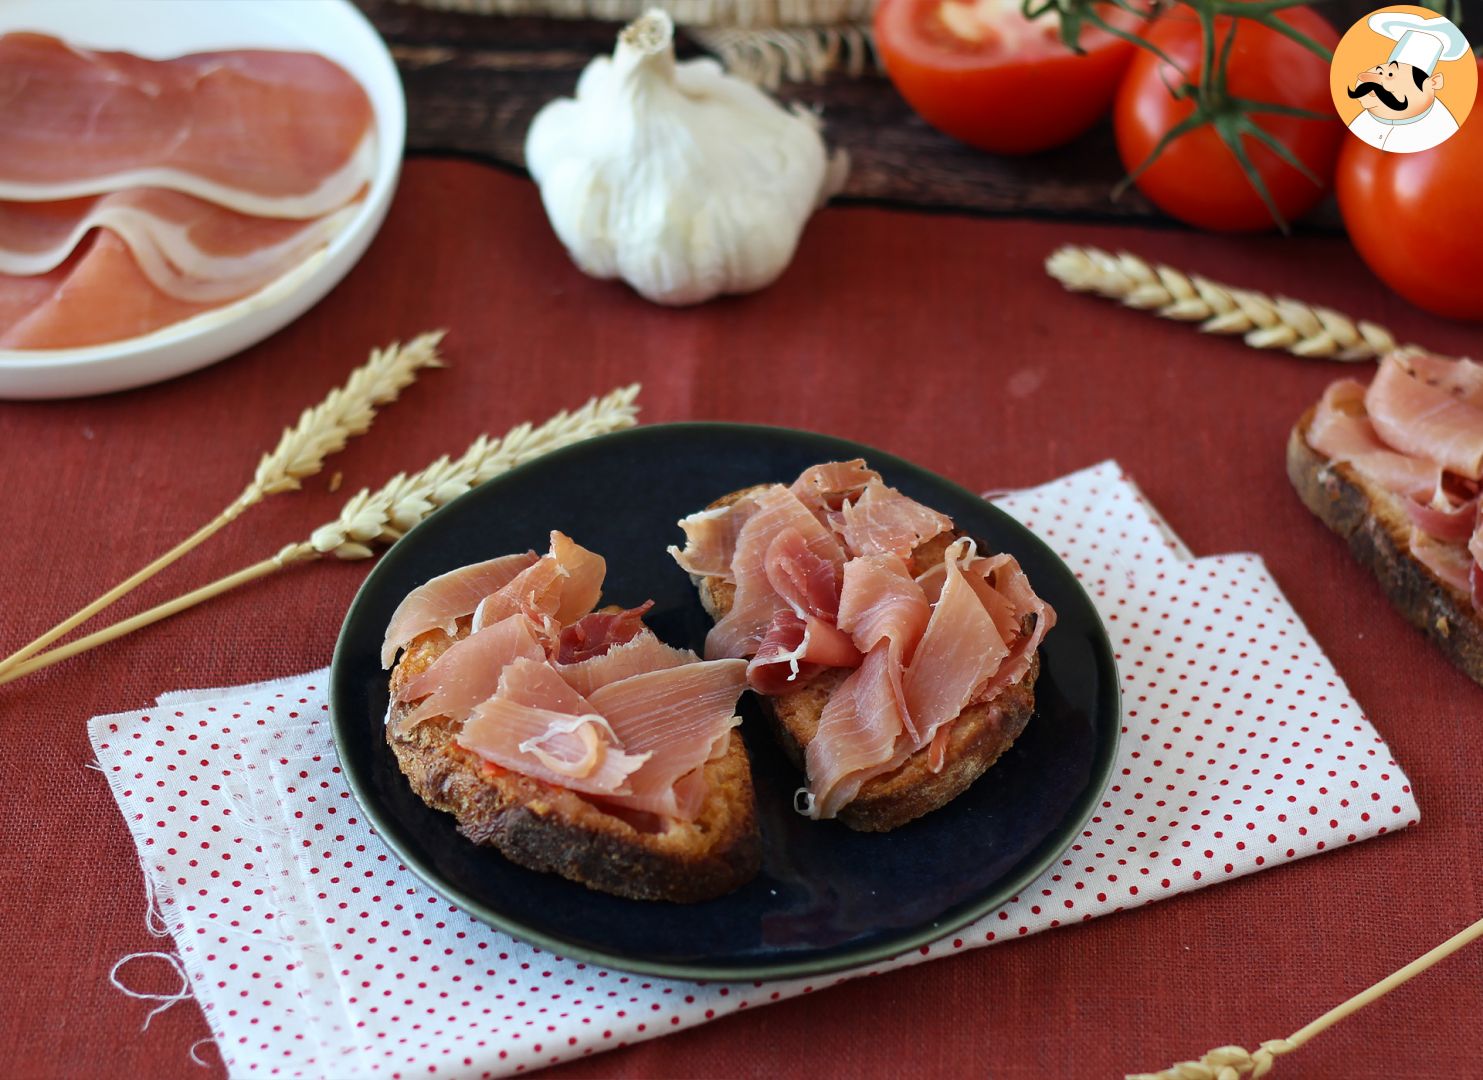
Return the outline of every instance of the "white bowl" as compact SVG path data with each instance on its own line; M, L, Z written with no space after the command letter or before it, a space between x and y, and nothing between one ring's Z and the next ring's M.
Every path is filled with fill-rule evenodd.
M239 0L231 3L139 0L9 0L0 5L0 33L29 30L51 34L79 46L126 51L156 59L209 50L262 47L317 52L339 63L363 85L373 105L377 133L376 166L368 194L348 224L323 250L253 295L141 337L89 347L49 350L0 350L0 398L21 399L59 398L105 393L149 384L202 368L250 347L285 326L326 295L359 260L383 221L398 180L405 139L405 100L395 64L375 29L348 0Z

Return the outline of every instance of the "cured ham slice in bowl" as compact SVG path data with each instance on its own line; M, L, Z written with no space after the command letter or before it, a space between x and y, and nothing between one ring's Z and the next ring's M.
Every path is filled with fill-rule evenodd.
M1037 595L1012 555L985 557L948 517L890 488L862 459L811 466L790 485L762 485L732 493L680 522L688 544L670 552L695 580L702 604L717 622L706 638L706 656L746 658L750 686L764 696L785 752L806 775L799 808L813 819L837 818L856 830L889 831L947 804L987 771L1022 733L1033 711L1039 646L1056 621L1055 610Z
M412 530L377 561L346 616L331 669L330 707L340 764L361 812L400 861L445 899L501 930L569 957L670 977L728 979L810 976L894 956L952 932L1022 891L1071 845L1095 809L1111 774L1121 725L1117 673L1108 636L1093 604L1065 564L1025 527L975 494L883 451L813 433L744 425L691 423L643 426L541 457L477 488ZM895 694L889 661L927 628L936 603L992 623L1004 650L996 672L1015 673L1011 656L1027 626L1014 616L1015 582L1000 554L1010 556L1056 618L1015 687L1033 686L1034 714L986 776L940 808L885 833L863 832L796 812L801 769L787 759L757 692L739 692L728 751L748 758L762 858L757 876L733 891L696 903L642 901L592 889L554 872L535 872L461 833L455 815L429 804L410 782L386 716L413 741L432 737L450 709L501 690L486 669L511 670L501 704L486 709L464 739L488 762L533 753L538 766L584 770L583 785L608 787L606 795L555 787L592 808L613 805L634 826L683 811L693 793L670 763L668 786L628 765L653 749L628 724L679 671L689 700L723 692L695 680L706 661L733 694L762 680L817 664L815 687L825 686L826 663L848 674L874 655L887 676L870 684ZM866 459L886 484L931 512L895 513L878 492L838 519L863 550L862 528L876 536L872 554L837 568L819 537L796 513L773 541L776 585L806 613L780 612L765 662L705 657L714 622L666 546L686 539L674 525L725 493L772 481L788 487L809 465ZM941 580L893 573L897 549L944 519L979 544L956 551L957 579L942 565L955 538L939 532ZM552 528L606 557L598 610L582 615L595 573L552 549ZM934 709L951 708L954 685L911 685L924 737ZM429 753L424 783L461 799L473 791ZM709 727L686 723L673 746L693 755L707 744ZM953 744L966 725L944 725L943 775L962 757ZM485 599L521 576L524 605ZM567 688L594 708L587 711L529 662L553 667ZM736 522L717 514L694 529L725 535ZM382 656L386 645L408 682L392 687ZM446 670L413 671L436 650L450 661ZM553 553L571 573L565 578L535 564ZM919 760L929 774L935 733ZM915 588L918 603L891 602ZM490 729L511 721L503 741ZM511 769L531 786L547 782ZM1000 654L988 638L982 655Z
M0 100L23 84L27 93L5 106L0 128L0 199L0 398L39 398L101 393L143 385L205 366L249 347L302 314L334 286L360 258L383 220L396 186L405 135L405 105L395 65L373 28L351 4L333 0L308 5L285 0L173 6L167 16L150 0L116 0L108 4L57 4L42 0L13 0L0 8ZM95 140L65 131L69 94L78 95L71 113L104 117ZM158 61L171 77L156 95L131 93L129 84ZM246 102L256 110L234 120L228 113Z
M241 213L270 218L309 219L338 209L353 198L368 177L375 146L371 110L363 89L342 68L315 52L249 49L198 52L160 61L128 52L90 48L44 33L12 32L0 40L0 198L25 202L55 201L142 188L160 188L188 194Z
M284 274L331 240L355 213L355 191L343 206L308 220L251 217L192 196L162 188L132 188L92 197L32 203L0 200L0 275L15 277L45 274L63 265L95 229L107 229L127 246L143 274L157 291L183 300L214 304L247 297Z

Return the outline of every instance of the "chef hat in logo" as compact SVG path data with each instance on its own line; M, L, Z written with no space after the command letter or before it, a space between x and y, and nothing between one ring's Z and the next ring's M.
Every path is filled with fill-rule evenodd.
M1460 30L1447 18L1440 16L1429 18L1414 14L1381 11L1371 16L1368 21L1369 27L1376 32L1397 42L1387 61L1411 65L1431 76L1440 60L1456 60L1467 54L1469 47Z

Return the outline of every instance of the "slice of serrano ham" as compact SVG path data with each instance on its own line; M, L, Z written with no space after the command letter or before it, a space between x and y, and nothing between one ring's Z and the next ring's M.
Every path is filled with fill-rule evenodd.
M0 348L9 347L3 344L10 331L28 317L31 313L47 303L73 272L86 254L86 250L79 250L58 268L45 274L22 277L11 277L0 275Z
M557 662L554 668L573 689L587 697L605 685L646 672L698 662L700 658L688 650L677 649L662 642L647 627L628 640L611 645L602 653L571 663Z
M1450 387L1426 380L1406 366L1402 355L1392 354L1382 359L1378 370L1365 395L1365 408L1375 429L1388 445L1409 455L1425 458L1471 480L1483 479L1483 406L1476 405Z
M1307 432L1310 445L1336 463L1349 463L1362 475L1390 491L1427 502L1434 496L1441 482L1442 470L1435 462L1394 450L1382 440L1365 412L1365 387L1355 380L1345 379L1331 384L1321 398Z
M1463 401L1483 408L1483 364L1465 358L1447 359L1420 352L1408 352L1400 358L1405 367L1422 382L1440 389Z
M736 549L731 565L737 591L730 611L709 630L704 651L708 659L747 657L753 655L779 611L788 609L787 601L779 596L770 582L768 572L768 554L771 549L775 558L781 553L771 545L781 532L796 530L804 550L835 567L843 566L845 555L832 534L790 489L774 484L753 494L754 508L737 534Z
M654 605L650 600L637 607L615 611L597 611L584 615L575 622L563 628L559 634L557 651L553 659L560 664L572 664L605 655L613 647L627 642L646 631L641 619Z
M1483 498L1483 366L1467 360L1451 360L1416 352L1399 352L1385 356L1368 387L1346 378L1328 386L1305 431L1308 445L1334 463L1348 465L1365 480L1396 496L1413 527L1407 544L1412 555L1447 585L1473 597L1475 609L1483 611L1483 554Z
M643 673L597 688L588 698L594 710L605 719L628 755L648 755L629 779L631 794L610 800L626 808L690 821L699 813L707 793L700 767L727 750L731 729L741 722L734 714L738 699L745 686L745 663L738 660L718 660L684 664Z
M142 188L86 198L44 203L0 202L0 275L23 276L45 275L63 265L93 229L107 228L127 246L145 277L155 288L174 299L203 304L224 303L250 295L285 274L336 235L355 212L350 205L325 216L305 221L257 218L231 211L183 193L157 188Z
M880 482L880 474L867 466L862 458L844 462L832 462L811 467L803 472L791 486L792 492L823 522L830 513L839 511L847 501L859 495L871 481Z
M1056 624L1056 612L1033 589L1019 562L1007 553L991 557L973 559L965 571L965 578L974 588L1009 647L1009 654L991 674L987 682L979 687L975 701L991 700L1008 687L1017 684L1028 672L1035 654L1046 634Z
M678 522L687 539L685 549L672 545L667 550L685 571L693 575L718 577L729 582L735 582L731 567L740 530L756 507L756 499L748 495L728 505L695 513Z
M550 535L550 550L502 587L480 602L473 612L472 627L474 631L518 613L526 615L537 625L555 655L559 655L561 632L593 610L599 599L605 572L605 560L554 529Z
M905 560L918 545L953 527L950 519L877 480L869 481L859 496L844 505L839 515L839 532L848 550L858 556L893 555Z
M397 701L416 702L415 708L403 716L397 732L405 733L432 716L446 716L458 723L464 722L476 706L492 697L499 687L502 670L519 659L545 660L545 651L533 634L528 619L517 615L456 641L428 667L406 683L397 694Z
M476 706L456 738L457 744L500 766L589 795L629 794L632 775L653 755L646 753L633 754L619 741L606 719L584 698L565 683L546 661L519 657L500 672L497 693Z
M804 800L808 816L818 819L834 818L840 809L854 799L864 782L896 767L913 751L913 742L905 733L905 726L891 672L890 646L884 641L867 655L860 667L851 673L830 697L821 714L815 737L806 745L805 758L808 797Z
M148 334L212 310L215 305L183 301L158 290L146 277L124 243L110 231L101 230L56 271L32 277L0 277L0 350L40 350L82 347L126 340Z
M759 693L777 695L801 687L825 667L857 667L864 658L847 633L837 628L831 620L813 616L802 617L785 607L779 611L763 635L755 653L748 662L748 684Z
M1469 550L1461 545L1438 540L1417 529L1413 529L1409 544L1411 554L1449 586L1466 595L1470 595L1470 579L1473 569L1478 565Z
M970 542L962 540L955 542L945 558L946 578L903 680L906 705L917 746L928 743L942 726L953 721L984 687L1010 652L991 614L968 579L974 568L965 569L957 562ZM940 762L933 762L935 772Z
M373 111L364 89L344 69L322 56L305 52L248 50L202 53L165 60L74 47L52 36L12 32L0 38L0 199L47 202L143 187L169 188L254 216L301 219L316 218L348 204L370 178L374 165Z
M384 667L390 667L398 650L428 630L439 629L451 636L456 632L458 619L471 615L484 598L500 590L539 560L536 554L530 551L522 554L509 555L462 567L433 578L406 595L392 615L382 646L381 659Z
M932 614L931 605L921 586L913 579L902 559L891 555L857 557L846 564L839 608L839 627L852 635L854 643L862 652L869 652L883 642L887 643L889 676L906 731L914 739L918 734L907 705L904 683L905 667L921 640Z

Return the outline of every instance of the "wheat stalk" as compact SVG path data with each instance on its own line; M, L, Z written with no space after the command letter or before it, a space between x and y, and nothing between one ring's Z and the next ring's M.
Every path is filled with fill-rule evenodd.
M276 446L262 456L250 482L224 510L186 539L66 619L0 662L0 674L10 671L201 544L249 508L271 495L300 488L302 480L320 471L326 458L344 448L350 438L367 432L379 407L395 400L422 368L443 366L437 350L443 331L422 334L404 346L397 344L373 351L367 362L354 370L343 386L333 389L320 404L303 412L295 426L285 429Z
M1116 254L1092 247L1066 245L1056 250L1045 262L1046 271L1070 291L1093 293L1169 319L1199 323L1201 332L1240 336L1252 348L1284 350L1301 357L1354 361L1373 360L1400 347L1391 331L1376 324L1293 299L1225 285L1160 264L1150 264L1126 251Z
M1181 1062L1159 1072L1128 1074L1126 1080L1253 1080L1267 1075L1272 1070L1275 1058L1298 1049L1310 1039L1438 963L1483 935L1483 918L1380 981L1334 1008L1286 1038L1264 1041L1254 1052L1235 1045L1215 1048L1198 1060Z
M481 483L545 453L594 436L630 427L636 422L638 383L590 400L574 413L560 412L536 429L524 422L496 440L481 436L456 460L444 455L415 474L398 474L375 492L364 489L347 501L338 518L314 531L306 544L317 555L332 555L341 559L359 559L374 556L371 544L391 544L434 510Z
M375 545L388 546L432 512L481 483L541 455L588 438L633 426L636 421L638 383L593 399L574 412L561 411L537 428L525 422L495 440L481 434L457 459L444 455L414 474L399 473L375 492L364 488L347 501L336 518L317 529L306 540L285 546L272 556L182 596L0 672L1 685L114 640L247 583L293 565L332 556L346 561L374 557Z
M302 480L320 471L326 458L343 449L350 438L367 432L379 406L395 400L401 390L415 380L418 369L443 366L437 348L447 331L434 331L417 336L404 347L399 343L373 351L367 362L353 372L344 385L331 391L320 404L303 412L295 426L285 429L276 447L262 456L252 480L236 501L244 509L272 494L299 489Z

